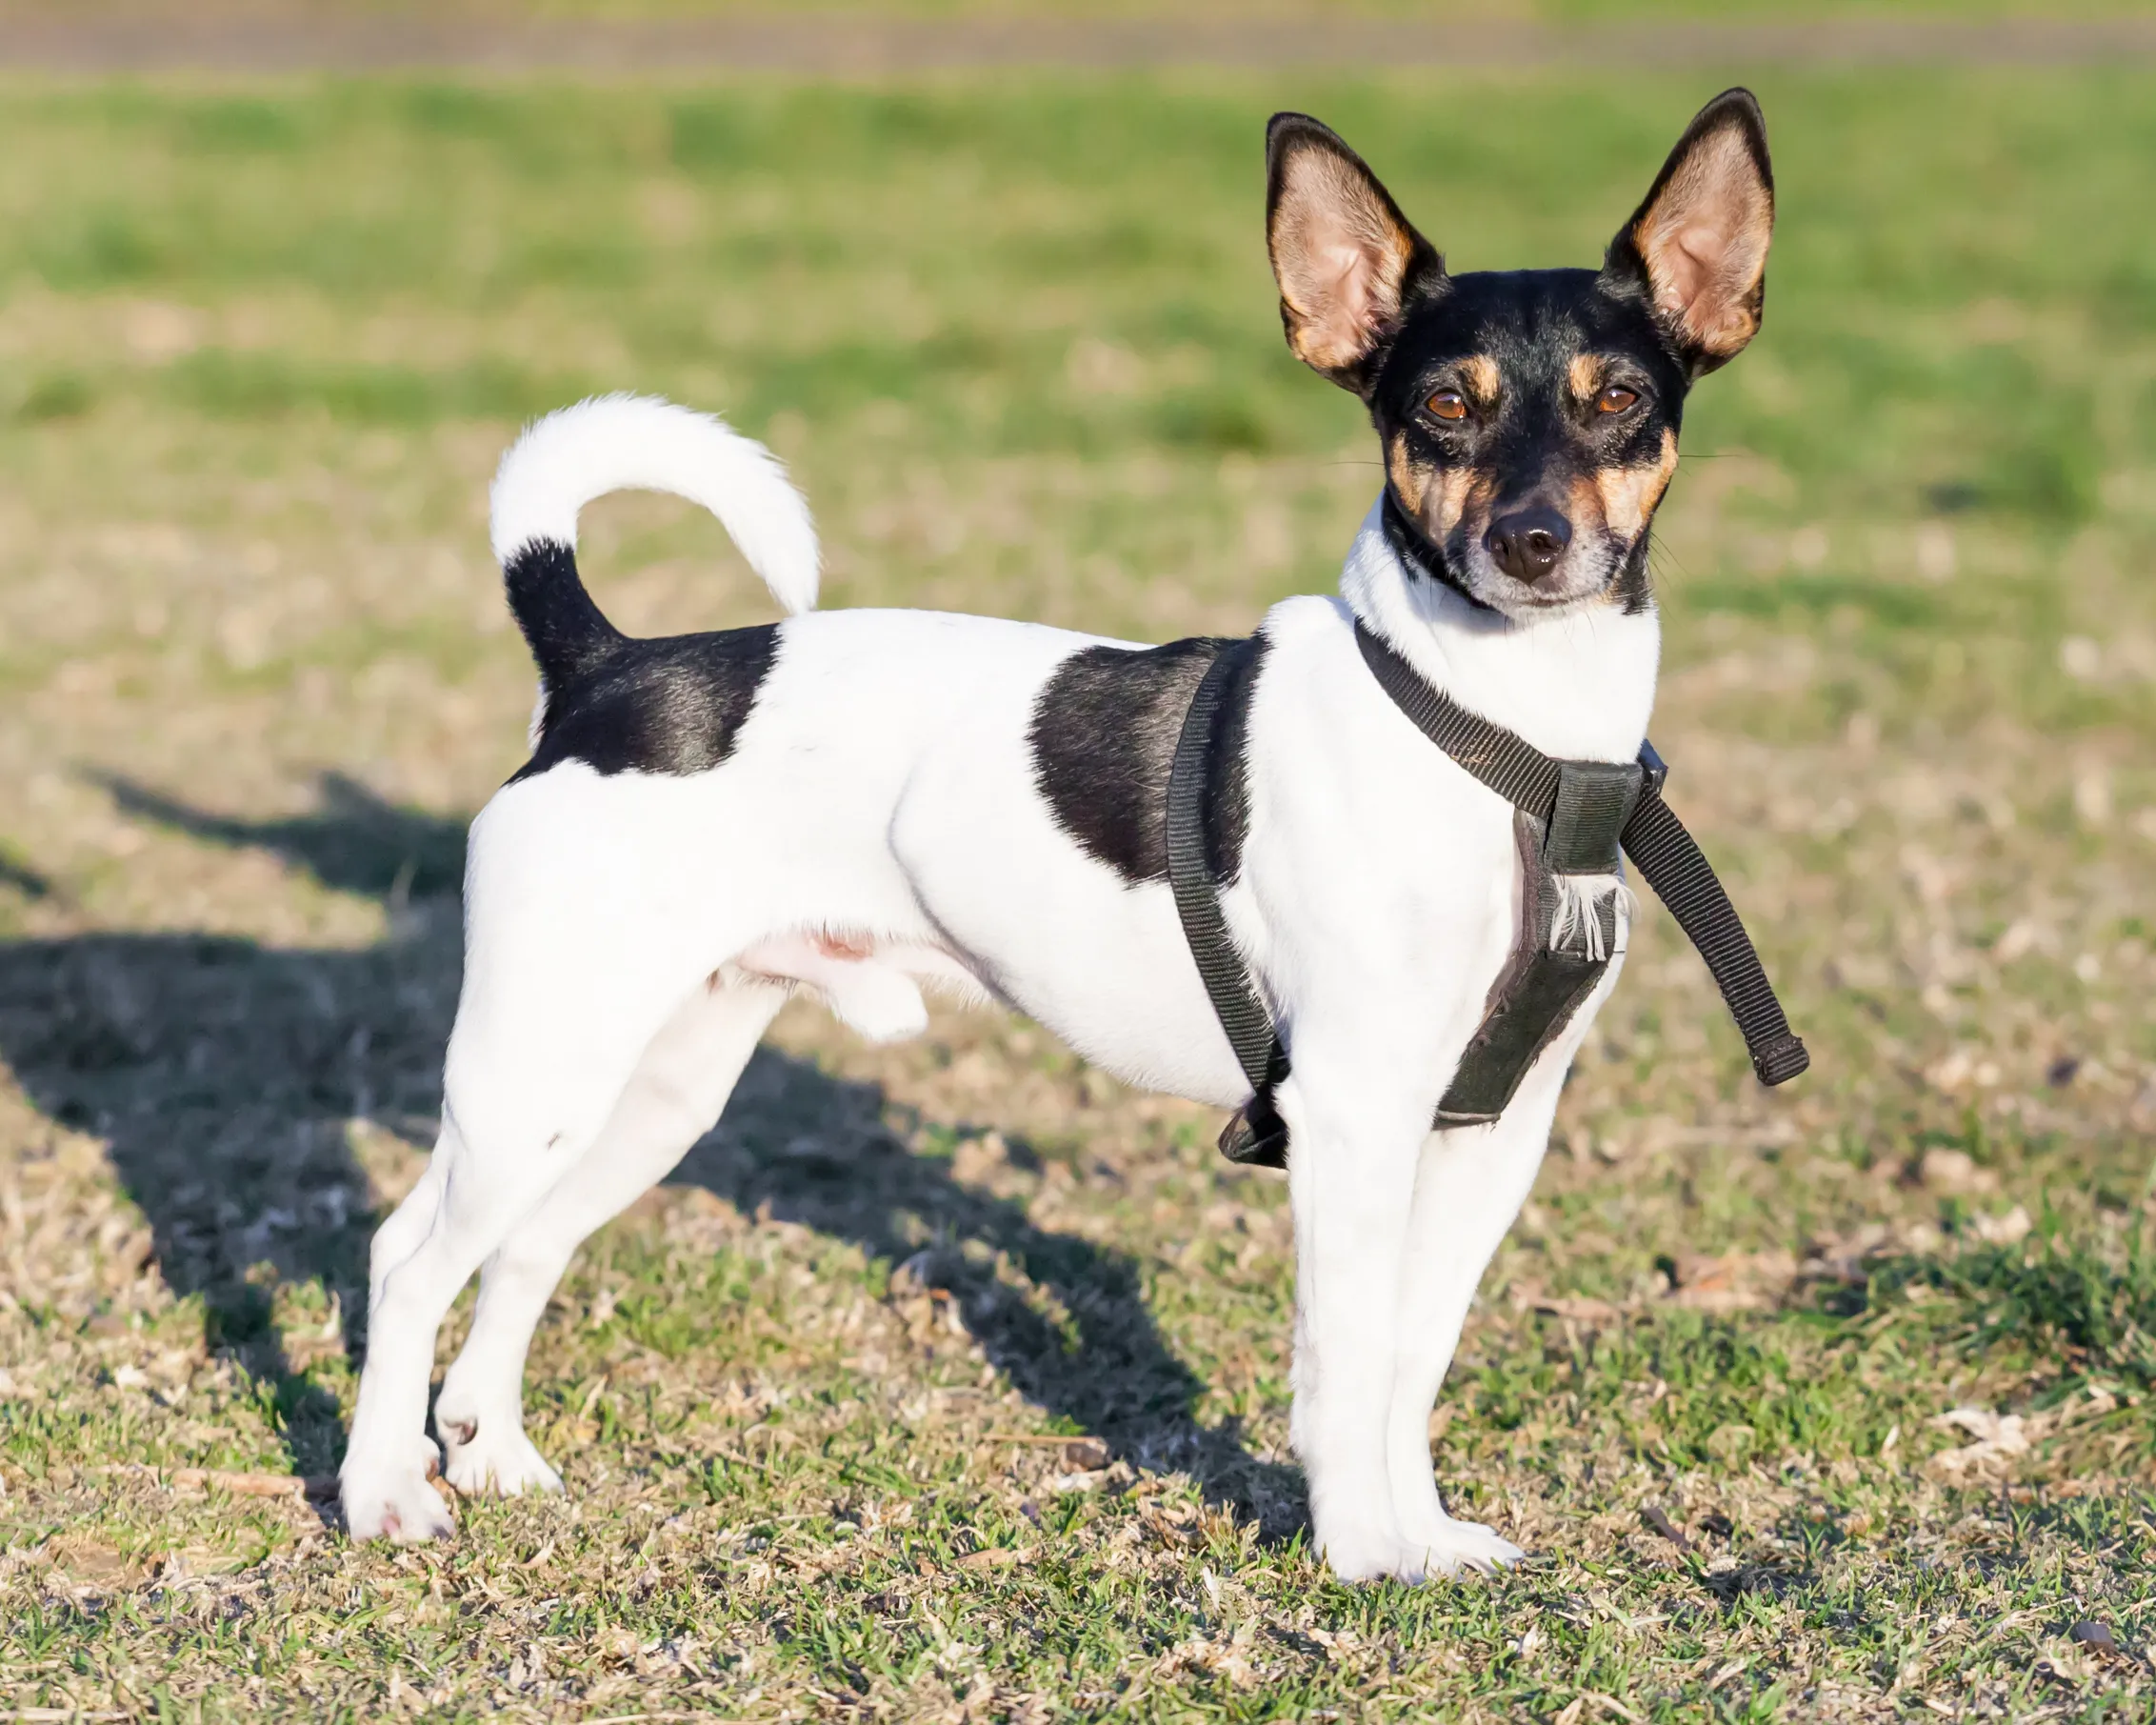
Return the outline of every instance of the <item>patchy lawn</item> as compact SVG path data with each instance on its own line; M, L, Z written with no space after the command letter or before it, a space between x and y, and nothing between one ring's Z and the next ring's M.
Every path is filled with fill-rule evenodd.
M901 87L18 86L0 113L0 1691L23 1716L692 1717L1693 1719L2146 1716L2153 1703L2156 1041L2144 1002L2156 970L2156 241L2140 211L2156 146L2156 78L2142 72L1927 73L1762 79L1784 201L1765 336L1698 396L1659 560L1670 632L1657 735L1679 805L1731 879L1817 1064L1788 1093L1758 1091L1700 963L1656 913L1566 1099L1551 1161L1485 1290L1437 1421L1447 1491L1536 1555L1494 1581L1343 1590L1311 1558L1285 1424L1291 1269L1281 1183L1220 1164L1207 1111L1128 1093L1011 1018L944 1015L920 1044L874 1052L797 1008L676 1179L591 1243L539 1333L528 1379L533 1434L569 1479L566 1501L462 1504L453 1544L355 1551L302 1482L333 1471L353 1387L369 1228L419 1171L455 988L462 822L517 762L531 677L484 550L484 482L519 417L599 388L650 388L728 411L794 463L828 534L830 602L971 607L1146 636L1248 629L1272 598L1328 585L1376 477L1357 411L1282 351L1260 238L1262 118L1292 103L1339 124L1462 268L1592 259L1713 79L1398 81L993 77ZM615 618L645 632L754 620L765 602L709 520L655 499L614 499L589 517L587 571Z

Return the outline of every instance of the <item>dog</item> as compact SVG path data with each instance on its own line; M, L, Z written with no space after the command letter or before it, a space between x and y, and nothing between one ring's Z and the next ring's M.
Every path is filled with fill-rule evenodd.
M539 421L506 455L492 491L491 542L541 679L529 759L470 829L464 987L447 1052L440 1138L423 1178L373 1238L367 1351L340 1493L351 1535L413 1541L451 1531L424 1422L438 1324L475 1271L478 1307L434 1410L442 1471L459 1494L560 1489L521 1423L522 1369L532 1330L577 1244L662 1178L717 1118L746 1061L789 993L808 989L868 1038L919 1033L925 983L1014 1006L1123 1080L1231 1109L1253 1097L1177 918L1163 812L1183 718L1218 642L1146 647L1015 622L908 612L814 612L819 551L807 508L766 451L714 420L653 399L603 397ZM1297 596L1269 610L1214 741L1220 788L1204 833L1228 933L1293 1061L1272 1100L1287 1130L1297 1275L1290 1439L1307 1471L1315 1543L1341 1578L1414 1580L1516 1561L1519 1547L1446 1511L1433 1475L1428 1419L1479 1278L1537 1173L1565 1074L1621 967L1621 952L1492 1122L1432 1131L1432 1113L1481 1018L1520 927L1524 872L1512 810L1405 720L1358 652L1358 624L1454 700L1560 758L1630 764L1643 749L1660 648L1647 553L1691 385L1738 352L1759 329L1774 198L1763 117L1747 91L1729 90L1695 117L1599 268L1453 274L1358 155L1317 120L1283 113L1268 129L1268 240L1289 350L1366 404L1383 452L1384 491L1348 551L1337 597ZM778 624L657 640L622 636L586 592L573 553L580 506L621 487L674 491L712 510L787 613Z

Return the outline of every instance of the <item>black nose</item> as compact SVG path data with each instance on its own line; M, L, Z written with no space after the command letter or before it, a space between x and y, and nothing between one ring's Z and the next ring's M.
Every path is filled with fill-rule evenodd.
M1493 559L1507 574L1523 583L1532 583L1547 575L1563 556L1572 536L1569 525L1563 515L1548 507L1534 507L1503 515L1493 521L1486 533L1486 544Z

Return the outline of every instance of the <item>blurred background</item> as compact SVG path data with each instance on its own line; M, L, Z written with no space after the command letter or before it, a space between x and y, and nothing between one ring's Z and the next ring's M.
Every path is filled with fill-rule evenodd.
M1567 1094L1554 1155L1473 1321L1448 1439L1469 1509L1562 1554L1522 1601L1588 1585L1583 1550L1622 1568L1651 1501L1758 1586L1627 1573L1647 1612L1665 1587L1752 1615L1596 1643L1552 1617L1569 1677L1494 1652L1468 1673L1433 1659L1430 1618L1357 1619L1367 1657L1235 1640L1235 1612L1196 1592L1197 1534L1125 1576L1136 1626L1088 1654L1082 1625L1040 1668L945 1661L876 1575L828 1568L847 1603L728 1595L733 1635L767 1662L644 1671L754 1711L744 1695L1092 1714L1134 1659L1168 1695L1241 1692L1234 1658L1315 1706L1559 1712L1586 1693L1879 1708L1893 1688L1960 1707L2142 1682L2067 1629L2083 1609L2128 1643L2143 1617L2156 1266L2145 1244L2156 1129L2156 17L2138 5L1491 2L1486 6L873 3L844 11L646 1L0 8L0 1374L16 1585L63 1628L20 1657L22 1705L107 1704L152 1667L213 1711L246 1698L210 1649L75 1616L84 1587L138 1588L172 1558L341 1598L362 1558L300 1559L309 1523L273 1505L238 1535L96 1471L137 1462L326 1474L339 1454L371 1224L429 1144L455 961L463 822L520 762L532 677L486 551L486 481L521 420L599 390L654 391L721 413L780 451L811 499L827 546L826 603L980 610L1146 640L1249 630L1280 596L1327 589L1380 476L1360 409L1287 355L1262 242L1262 126L1281 107L1315 112L1354 143L1457 270L1593 263L1699 104L1741 80L1767 110L1780 199L1763 336L1694 394L1655 564L1667 640L1656 734L1679 807L1730 882L1816 1064L1788 1093L1759 1093L1702 966L1657 911ZM1315 1586L1290 1542L1300 1511L1284 1455L1289 1261L1277 1188L1215 1167L1206 1113L1128 1094L1012 1020L948 1015L912 1050L863 1051L800 1010L681 1186L594 1245L533 1355L534 1423L587 1494L626 1493L621 1446L780 1418L714 1386L787 1379L824 1398L804 1457L904 1426L968 1538L1037 1539L1039 1485L983 1435L1023 1420L1103 1435L1120 1467L1174 1480L1260 1596L1300 1600ZM623 628L651 633L762 620L769 605L711 521L672 501L620 496L586 514L586 576ZM699 1494L718 1520L830 1510L868 1490L837 1462L802 1460ZM545 1635L487 1619L488 1676L533 1709L601 1701L637 1662L500 1675ZM417 1655L409 1630L331 1678L291 1648L266 1668L365 1702ZM955 1328L914 1333L892 1269L932 1247ZM663 1343L624 1318L708 1293L708 1264L734 1266ZM892 1414L979 1372L986 1413ZM633 1476L677 1496L689 1438ZM1447 1634L1513 1646L1465 1604ZM2085 1508L2029 1520L2068 1481Z

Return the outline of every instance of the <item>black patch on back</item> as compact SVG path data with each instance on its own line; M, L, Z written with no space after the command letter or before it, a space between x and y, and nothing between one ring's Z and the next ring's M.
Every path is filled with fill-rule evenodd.
M1060 826L1090 855L1113 868L1130 885L1167 881L1166 804L1173 760L1188 708L1206 671L1226 642L1202 636L1141 650L1104 646L1082 649L1061 665L1038 696L1028 735L1036 783ZM1260 648L1222 698L1210 741L1206 832L1208 861L1217 879L1231 880L1238 872L1248 825L1248 788L1244 755L1250 693L1264 653Z
M543 733L531 759L510 782L544 772L563 761L579 760L605 776L629 771L683 776L705 772L728 760L777 654L778 625L763 625L729 631L653 639L621 639L603 660L565 689L549 688Z

